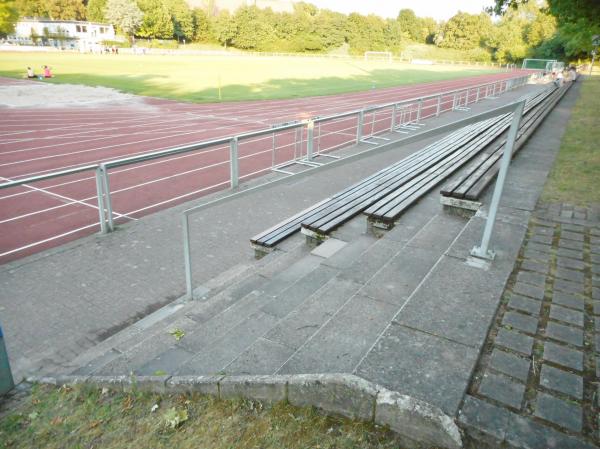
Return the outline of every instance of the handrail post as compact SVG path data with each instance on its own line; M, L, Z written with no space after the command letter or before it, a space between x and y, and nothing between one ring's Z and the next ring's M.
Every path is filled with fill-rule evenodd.
M236 188L239 183L239 171L238 148L238 136L233 136L230 141L230 184L231 188Z
M493 260L496 252L489 250L489 245L502 193L512 156L514 145L518 132L525 104L525 99L516 105L511 124L505 145L500 167L490 206L490 208L484 230L480 246L475 246L471 251L472 256L489 260Z
M0 396L1 396L13 389L15 385L6 348L4 341L3 331L0 324Z
M475 103L478 103L480 98L480 88L479 86L477 87L476 98Z
M307 158L308 162L313 160L314 142L314 121L310 119L307 123Z
M441 108L442 97L442 95L441 93L438 97L437 108L436 112L436 116L437 118L440 114Z
M364 114L364 109L359 112L358 118L357 129L356 144L359 144L362 139L363 132Z
M114 224L113 215L112 200L110 190L110 185L107 168L105 164L100 164L100 169L102 173L102 182L104 191L104 195L106 206L106 212L107 226L108 232L114 231Z
M103 187L102 174L102 170L99 165L96 169L96 183L97 197L99 216L100 228L102 235L108 233L106 220L105 215L104 198Z
M421 97L418 102L418 107L417 114L416 123L420 123L421 116L422 112L423 100Z
M184 258L185 268L186 286L186 290L188 298L193 300L192 268L191 253L189 233L189 214L184 213L182 217L183 240L184 246Z
M398 104L394 104L392 108L391 123L390 132L394 132L395 128L396 121L397 105Z

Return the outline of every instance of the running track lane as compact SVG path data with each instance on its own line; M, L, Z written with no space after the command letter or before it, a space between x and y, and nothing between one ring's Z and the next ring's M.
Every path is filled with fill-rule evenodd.
M296 99L210 104L194 104L147 97L128 105L107 104L91 107L3 109L0 127L0 182L86 165L270 127L274 124L316 116L330 115L372 105L382 104L519 76L526 72L515 71L454 80L404 86L331 96ZM0 263L5 263L99 231L94 173L87 172L0 191ZM227 187L229 179L229 147L223 146L118 168L109 173L116 222L120 223ZM266 136L239 143L240 175L246 179L268 172L272 164L289 160L299 148L293 130L276 137L277 152L272 152L272 136ZM323 125L319 132L318 147L331 149L353 142L356 131L356 118L351 118ZM389 112L365 116L365 134L389 127ZM28 82L0 78L0 85ZM433 112L434 102L427 107Z

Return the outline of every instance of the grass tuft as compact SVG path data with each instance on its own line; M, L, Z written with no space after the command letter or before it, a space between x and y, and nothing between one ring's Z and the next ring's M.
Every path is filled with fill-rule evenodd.
M119 448L238 449L306 449L401 449L397 437L385 428L341 418L327 417L310 408L296 408L282 402L268 409L260 403L246 400L220 401L205 395L160 395L151 393L133 392L128 393L103 390L87 385L64 388L35 385L29 401L0 421L0 448L98 448L115 449Z

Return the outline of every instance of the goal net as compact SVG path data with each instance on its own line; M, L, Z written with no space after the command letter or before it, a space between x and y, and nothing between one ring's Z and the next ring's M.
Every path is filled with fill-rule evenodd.
M558 61L554 59L532 59L528 58L523 60L522 69L538 70L542 70L548 72L556 71L564 69L564 63Z
M370 60L382 60L390 62L392 61L392 53L387 51L366 51L364 54L364 59L365 61Z

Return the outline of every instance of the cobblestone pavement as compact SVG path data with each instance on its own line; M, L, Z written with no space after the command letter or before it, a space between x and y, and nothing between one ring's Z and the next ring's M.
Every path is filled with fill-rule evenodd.
M462 409L462 421L479 429L482 433L518 447L538 447L576 448L581 449L600 444L600 423L598 417L598 393L600 374L600 219L598 206L587 209L565 204L539 205L529 225L527 235L518 260L506 288L494 323L490 331ZM529 446L527 440L539 442Z

